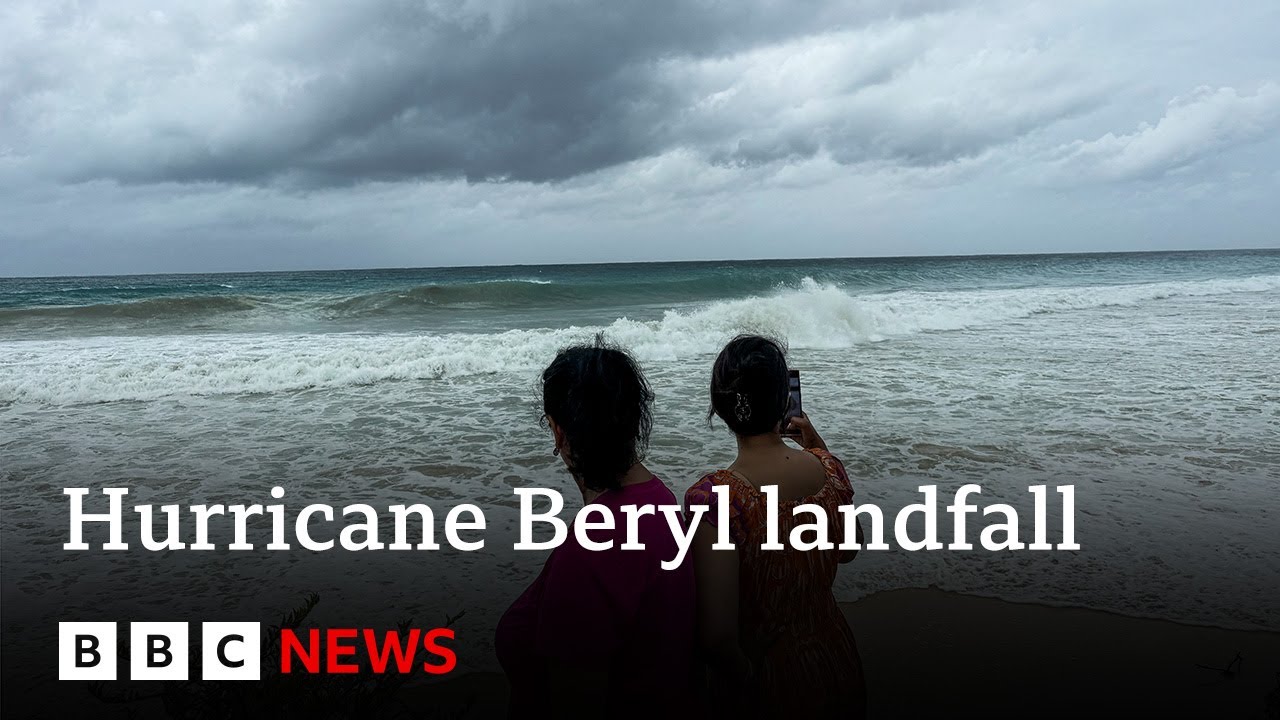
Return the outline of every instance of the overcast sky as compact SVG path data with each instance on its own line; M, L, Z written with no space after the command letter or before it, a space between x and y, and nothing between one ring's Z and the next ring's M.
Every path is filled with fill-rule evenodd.
M705 0L355 2L308 0L170 2L5 0L0 18L0 275L122 273L689 259L1165 249L1280 246L1280 2L1269 0L1179 1Z

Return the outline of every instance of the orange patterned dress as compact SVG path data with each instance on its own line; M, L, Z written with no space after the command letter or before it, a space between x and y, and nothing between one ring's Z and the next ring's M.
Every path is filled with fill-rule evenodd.
M790 548L790 530L800 523L812 523L813 515L803 511L798 519L792 515L792 507L809 502L824 508L830 525L828 539L837 545L844 539L843 517L836 508L852 501L853 491L842 463L827 451L810 449L826 469L826 481L818 492L802 498L779 503L778 536L786 550L760 550L766 538L766 497L736 472L722 470L706 475L686 492L685 505L710 505L702 521L716 524L717 496L710 490L717 485L729 485L729 534L739 553L739 637L748 654L763 657L746 692L750 697L714 698L718 707L725 708L725 702L749 709L752 714L784 713L797 717L863 717L866 704L862 665L852 633L833 596L832 587L839 562L840 549L801 551Z

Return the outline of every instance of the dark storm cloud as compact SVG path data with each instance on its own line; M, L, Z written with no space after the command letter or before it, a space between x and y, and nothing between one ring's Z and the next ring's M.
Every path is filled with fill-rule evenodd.
M8 0L0 4L0 276L18 274L188 271L885 254L1274 246L1273 202L1280 188L1280 60L1274 37L1280 10L1275 0L1241 0L1228 11L1193 0L1084 1L1032 0L693 0L533 0L296 0L169 2L165 0Z
M469 3L304 4L289 12L234 20L251 29L238 36L206 18L185 17L169 11L98 24L98 43L165 50L160 60L139 50L110 58L99 94L113 103L94 108L95 90L55 108L41 108L39 93L57 92L56 68L33 51L27 81L11 84L6 103L29 122L28 150L47 159L58 177L78 181L107 178L129 182L204 181L260 183L281 177L336 186L354 181L463 177L472 180L558 181L706 140L718 129L687 125L706 89L680 76L681 64L728 56L807 35L947 10L954 2L695 2L615 0L606 3L544 2L476 9ZM744 162L818 153L820 134L839 146L841 128L827 127L811 137L805 127L784 138L746 138L730 147L706 147L721 158ZM81 146L43 147L35 126L51 112L88 111L67 141ZM65 10L40 19L46 30L65 30L84 24L91 13ZM713 118L728 134L732 135L734 118ZM211 103L204 116L190 109Z

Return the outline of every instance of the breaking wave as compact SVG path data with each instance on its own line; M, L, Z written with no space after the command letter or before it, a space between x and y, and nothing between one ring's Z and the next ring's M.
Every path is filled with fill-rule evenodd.
M467 284L426 285L412 288L363 294L327 301L320 308L324 314L351 317L404 314L411 314L425 308L433 309L520 306L533 303L543 304L579 299L580 294L571 287L538 280L494 280Z
M784 338L793 349L837 349L929 332L977 329L1048 313L1134 304L1182 296L1204 296L1279 290L1280 276L1257 276L1252 278L1110 286L926 292L910 291L857 295L807 279L799 287L770 295L710 303L695 310L669 310L658 320L617 319L608 325L479 333L411 334L173 335L0 343L0 401L56 404L153 399L174 396L279 392L486 373L529 372L541 367L561 347L601 331L646 361L678 360L715 352L727 339L740 332L756 332ZM208 297L138 302L133 312L157 312L176 302L187 311L233 312L255 307L249 298Z

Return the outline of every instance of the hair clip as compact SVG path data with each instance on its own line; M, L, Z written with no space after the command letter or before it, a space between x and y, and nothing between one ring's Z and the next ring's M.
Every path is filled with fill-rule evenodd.
M749 421L751 417L752 411L749 401L746 396L741 393L735 393L737 399L734 412L738 422L743 423Z

